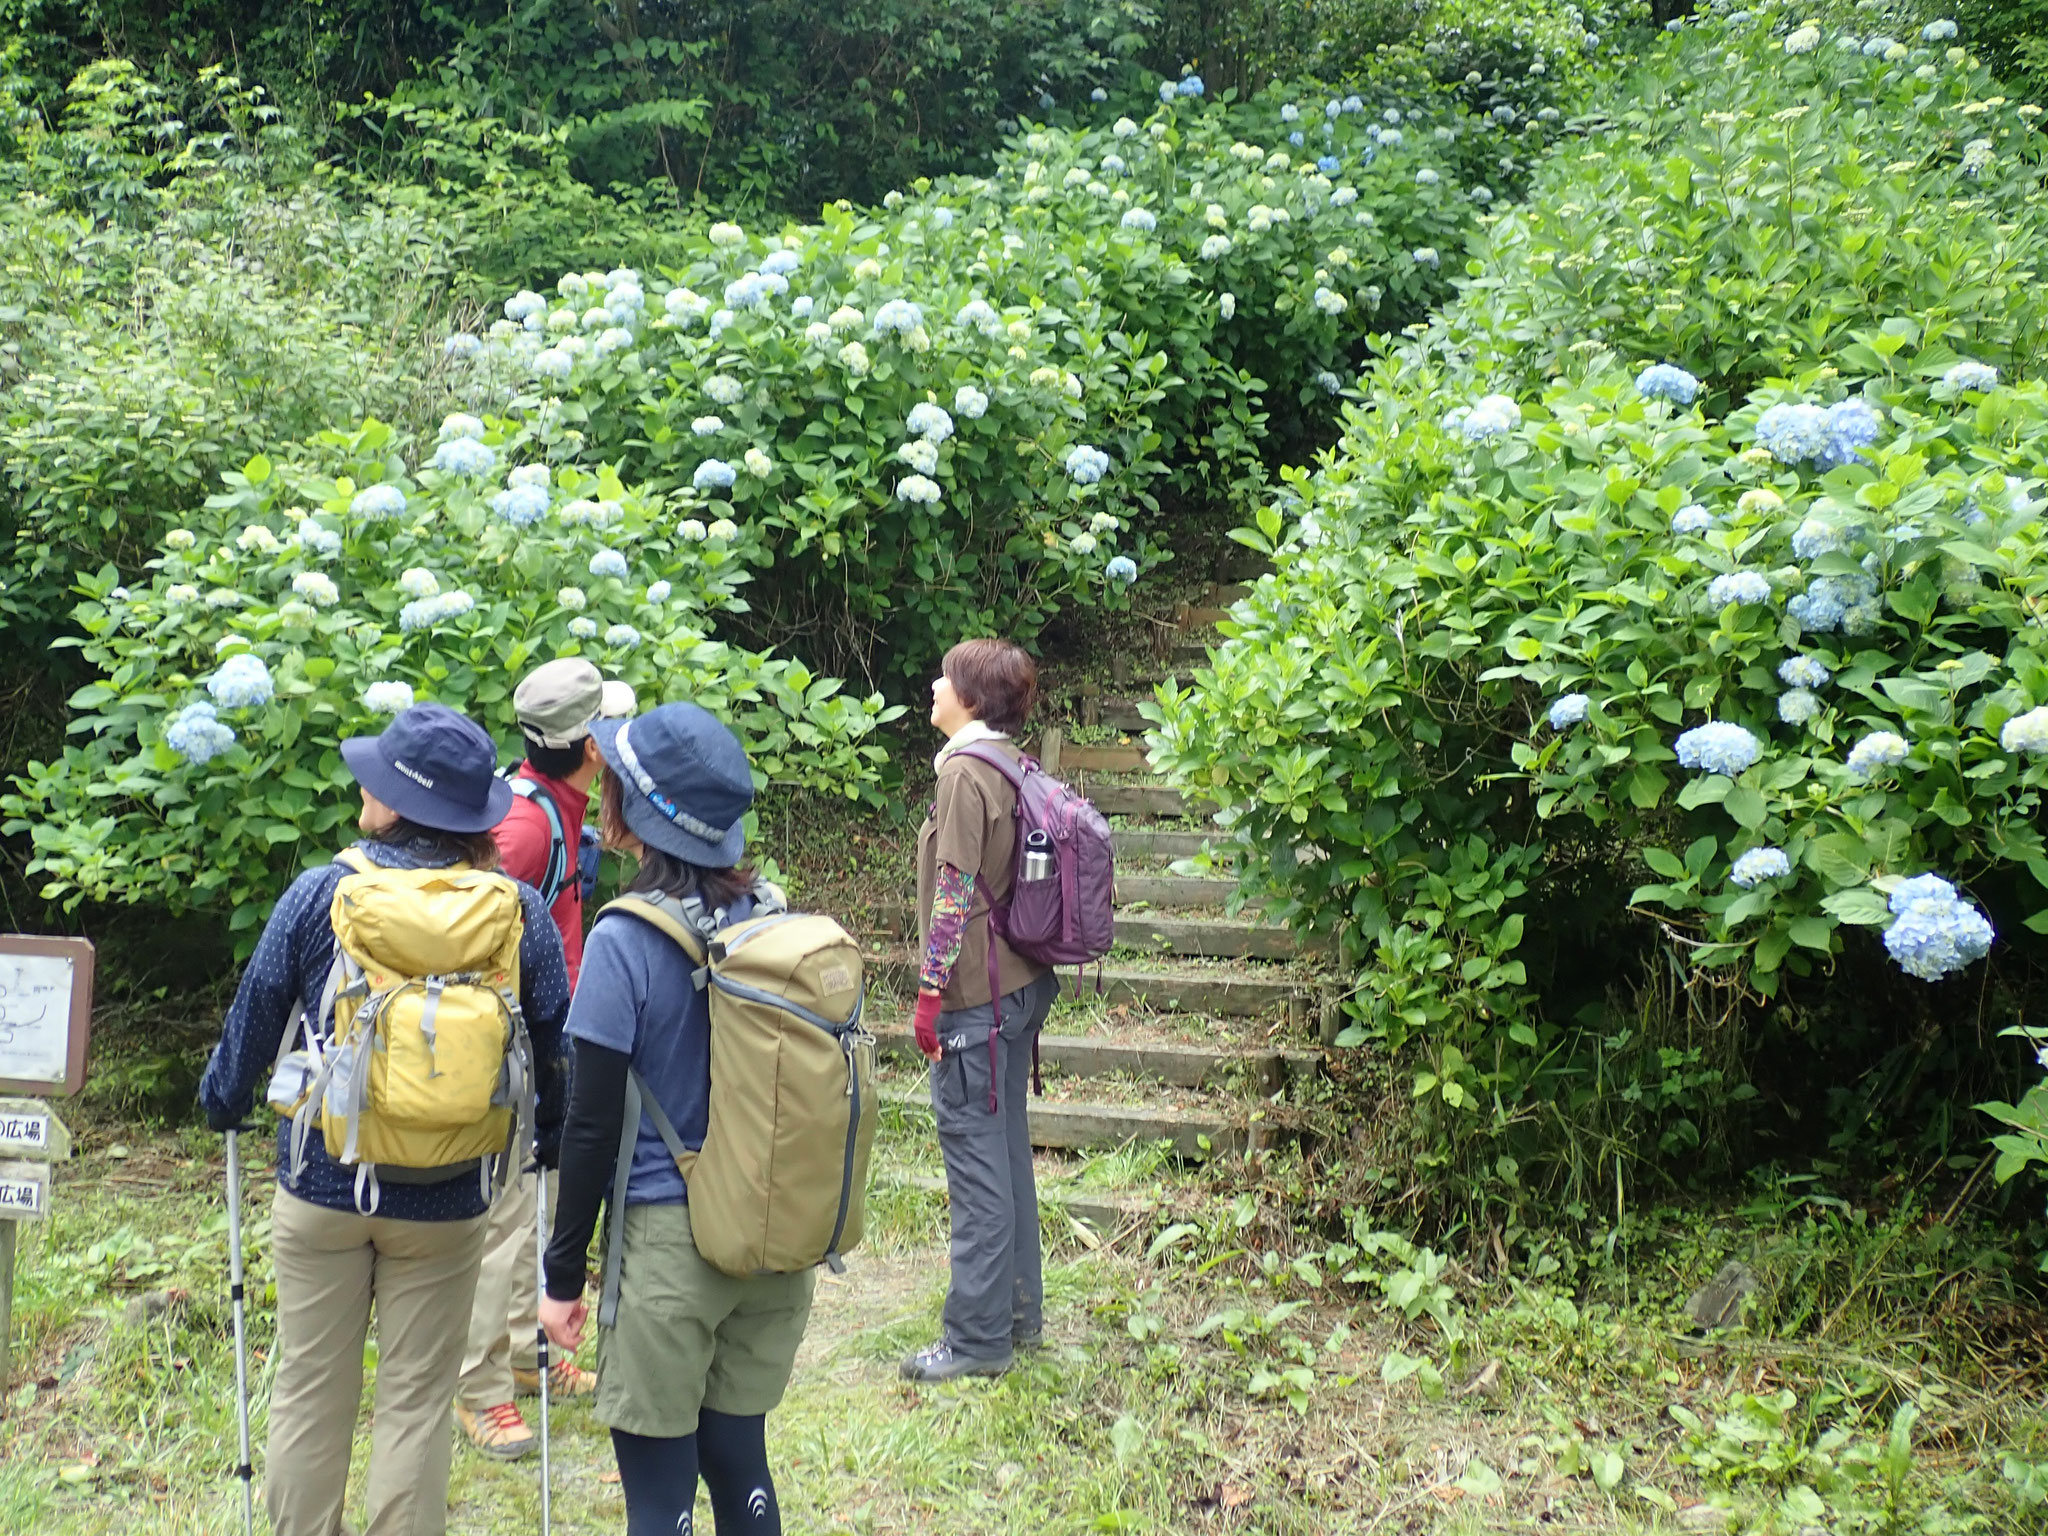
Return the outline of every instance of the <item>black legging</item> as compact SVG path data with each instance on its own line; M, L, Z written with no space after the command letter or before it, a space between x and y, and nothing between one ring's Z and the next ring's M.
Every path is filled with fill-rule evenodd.
M700 1467L710 1495L717 1536L780 1536L782 1528L777 1500L765 1453L765 1415L737 1417L702 1409L697 1434L678 1438L643 1437L615 1429L611 1433L627 1508L627 1536L690 1536Z

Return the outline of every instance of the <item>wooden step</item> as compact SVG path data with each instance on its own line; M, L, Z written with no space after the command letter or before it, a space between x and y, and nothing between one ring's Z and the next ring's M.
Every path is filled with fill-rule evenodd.
M1234 847L1221 833L1192 830L1149 828L1114 828L1112 832L1114 854L1119 859L1175 859L1196 857L1212 844L1217 854L1228 857Z
M1248 1017L1283 1009L1307 1009L1310 999L1302 988L1289 980L1214 972L1175 972L1106 965L1099 970L1091 967L1083 973L1083 995L1094 995L1097 980L1101 985L1101 998L1109 1003L1139 1003L1158 1010L1197 1013L1218 1017Z
M1148 915L1117 915L1113 932L1117 945L1164 954L1217 958L1283 960L1303 952L1304 946L1290 929L1254 923L1223 920L1167 918Z
M1252 590L1252 584L1245 582L1214 583L1209 587L1205 595L1209 603L1227 606L1249 596Z
M1135 1225L1142 1226L1158 1218L1158 1202L1142 1196L1073 1188L1047 1179L1041 1171L1035 1185L1041 1207L1047 1207L1093 1229L1098 1235L1111 1236ZM900 1184L926 1193L945 1194L949 1190L946 1178L938 1174L916 1174L901 1178Z
M1213 808L1213 802L1203 799L1191 801L1179 790L1160 784L1111 783L1091 786L1087 796L1103 815L1138 815L1184 817L1195 813L1194 806L1205 813Z
M1084 702L1084 715L1093 714L1087 723L1122 731L1145 731L1153 728L1153 724L1140 713L1137 701L1126 699L1100 699L1092 702L1092 708Z
M1086 746L1069 744L1064 746L1059 761L1059 771L1062 776L1071 777L1088 773L1123 774L1151 772L1148 750L1143 745L1118 745Z
M1040 1037L1040 1063L1068 1077L1083 1078L1122 1074L1193 1090L1221 1085L1235 1072L1245 1073L1260 1093L1271 1094L1314 1077L1322 1060L1316 1052L1262 1048L1249 1050L1155 1043L1122 1043L1106 1038L1045 1034ZM881 1052L888 1057L913 1063L921 1059L911 1029L894 1025L873 1030Z
M1116 879L1116 897L1119 905L1142 903L1165 908L1221 907L1236 890L1236 882L1232 879L1166 875L1119 874Z
M1209 658L1212 647L1224 638L1213 634L1206 638L1190 638L1179 641L1173 647L1171 654L1175 662L1205 663Z
M1037 1147L1072 1149L1113 1148L1134 1140L1169 1140L1179 1155L1193 1161L1244 1150L1245 1131L1218 1116L1161 1109L1050 1101L1033 1098L1028 1113L1032 1142ZM930 1114L929 1096L922 1090L883 1090L882 1100L910 1113Z

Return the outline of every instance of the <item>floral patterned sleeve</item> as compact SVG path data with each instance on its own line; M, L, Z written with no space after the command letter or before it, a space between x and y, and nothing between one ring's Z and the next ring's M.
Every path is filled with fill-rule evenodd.
M938 870L926 951L919 977L920 989L943 993L950 980L961 951L966 930L973 908L974 876L948 863L941 863Z

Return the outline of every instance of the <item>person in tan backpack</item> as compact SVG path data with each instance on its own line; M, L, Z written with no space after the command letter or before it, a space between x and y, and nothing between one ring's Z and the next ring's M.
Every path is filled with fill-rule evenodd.
M540 1316L551 1340L566 1351L580 1346L586 1325L587 1257L601 1202L611 1200L617 1281L608 1280L600 1330L595 1415L611 1429L631 1536L669 1536L688 1529L701 1471L722 1535L774 1536L782 1527L765 1445L765 1416L783 1397L808 1320L814 1280L810 1269L737 1278L708 1263L693 1232L690 1187L662 1132L701 1148L713 1114L711 1009L697 958L655 924L624 910L593 924L567 1029L573 1052L573 1080ZM697 705L667 704L623 723L600 719L592 729L607 766L600 784L600 825L605 844L637 861L628 895L655 903L706 942L728 924L784 910L783 894L741 864L754 779L744 749L728 729ZM629 1090L648 1110L626 1123Z
M345 740L341 754L362 788L361 840L335 863L306 871L279 899L250 959L199 1091L213 1128L238 1129L268 1075L271 1103L294 1111L280 1129L272 1240L278 1310L277 1365L270 1403L265 1501L275 1536L334 1536L340 1532L372 1310L379 1353L364 1536L442 1536L453 1442L448 1417L481 1255L487 1207L505 1172L534 1152L551 1164L560 1116L556 1056L570 998L559 936L537 894L498 874L490 829L505 813L513 792L494 776L496 749L484 730L448 707L425 703L400 713L380 736ZM438 1091L433 1053L499 1010L498 1064L481 1063L487 1107L475 1125L432 1132L423 1144L380 1114L380 1096ZM333 1085L353 1080L336 1031L342 1019L374 1033L359 1097ZM459 917L451 929L425 921L357 953L372 919L411 911ZM509 963L485 976L446 956L455 928ZM400 1046L427 1052L425 1075L400 1082ZM380 968L379 950L404 950L432 974ZM432 1147L496 1147L445 1163Z

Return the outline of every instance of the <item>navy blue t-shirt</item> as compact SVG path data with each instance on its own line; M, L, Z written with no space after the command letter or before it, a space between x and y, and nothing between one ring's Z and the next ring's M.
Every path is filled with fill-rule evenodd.
M701 1146L707 1130L710 1082L710 1028L708 996L692 982L696 965L675 940L628 912L617 912L594 924L587 941L581 974L565 1028L567 1036L629 1055L632 1065L687 1147ZM643 1112L628 1182L626 1204L674 1204L687 1200L686 1184L651 1119Z

